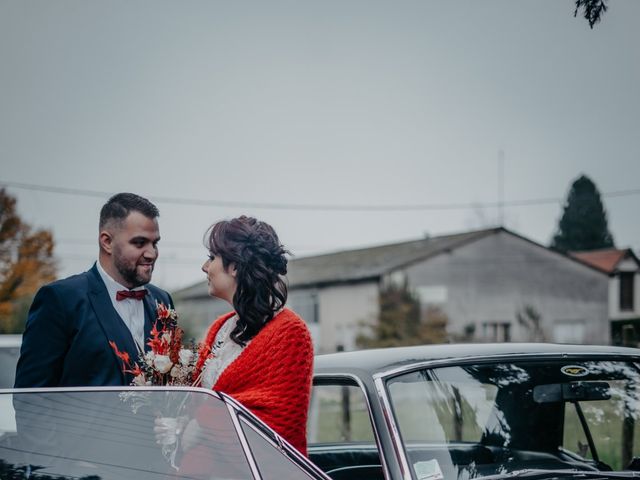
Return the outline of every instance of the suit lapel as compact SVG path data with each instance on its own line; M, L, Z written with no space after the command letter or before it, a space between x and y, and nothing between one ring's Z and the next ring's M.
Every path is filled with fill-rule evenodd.
M137 361L139 355L137 347L129 330L114 308L105 285L100 277L96 265L90 270L89 281L90 287L89 298L95 313L96 317L106 336L106 345L112 352L114 359L117 363L123 379L123 384L125 381L125 375L122 371L122 363L108 343L109 341L113 341L120 351L126 351L133 363Z
M144 303L144 338L145 342L144 347L145 352L150 350L150 346L147 344L148 340L151 336L151 330L156 320L156 299L152 295L151 291L149 290L143 301Z

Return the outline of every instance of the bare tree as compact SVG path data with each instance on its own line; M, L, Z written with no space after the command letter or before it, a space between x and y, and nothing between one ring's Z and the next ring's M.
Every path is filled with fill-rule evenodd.
M535 342L545 342L547 339L546 335L542 326L542 317L535 307L529 304L525 304L520 310L516 312L516 318L519 324L525 328L528 334L528 341Z

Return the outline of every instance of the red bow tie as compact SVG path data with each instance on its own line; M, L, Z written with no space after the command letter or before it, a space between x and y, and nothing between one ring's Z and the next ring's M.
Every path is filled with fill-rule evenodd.
M148 292L145 288L140 290L121 290L116 292L116 300L119 301L123 300L127 298L130 298L138 300L142 300Z

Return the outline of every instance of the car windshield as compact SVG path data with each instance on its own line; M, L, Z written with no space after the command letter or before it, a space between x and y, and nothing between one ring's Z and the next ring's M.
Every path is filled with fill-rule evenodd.
M559 360L480 364L420 370L394 377L387 382L388 393L408 461L416 478L470 478L529 469L601 471L640 469L634 458L640 454L640 440L635 440L638 436L638 389L640 374L636 363L597 360L579 361Z
M170 479L254 479L255 473L250 464L254 462L264 478L296 479L311 478L278 447L275 435L246 413L235 409L232 402L214 393L199 390L143 389L130 388L121 390L105 389L89 391L70 389L56 391L0 392L0 396L9 397L11 408L0 413L0 478L44 480L89 479L96 480L137 479L149 480Z

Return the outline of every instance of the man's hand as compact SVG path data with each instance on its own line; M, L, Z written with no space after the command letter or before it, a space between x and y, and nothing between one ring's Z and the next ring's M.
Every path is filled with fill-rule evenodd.
M156 443L163 446L175 444L182 432L186 419L185 417L180 417L176 418L172 417L159 417L155 419L154 434L155 432Z

